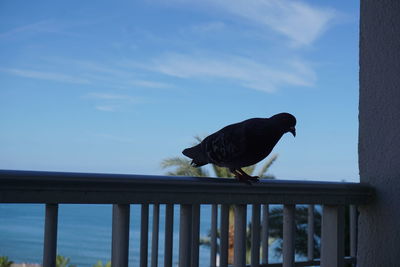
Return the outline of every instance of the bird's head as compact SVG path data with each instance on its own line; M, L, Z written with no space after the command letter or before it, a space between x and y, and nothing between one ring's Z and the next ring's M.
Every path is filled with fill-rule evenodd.
M296 119L292 114L288 113L281 113L274 115L272 118L276 119L282 127L285 133L288 132L292 133L292 134L295 138L296 134L296 128L295 130L296 123Z

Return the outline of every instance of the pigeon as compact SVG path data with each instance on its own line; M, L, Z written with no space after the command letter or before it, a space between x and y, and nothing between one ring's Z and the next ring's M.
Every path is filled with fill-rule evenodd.
M290 132L295 138L296 134L296 119L292 114L286 113L280 113L268 118L253 118L245 120L241 122L229 125L206 137L202 142L195 146L183 150L182 153L186 156L192 159L191 165L195 167L203 166L209 163L228 168L231 173L233 173L236 179L242 182L249 183L258 181L259 176L251 176L244 172L241 168L256 164L268 156L280 139L285 133Z

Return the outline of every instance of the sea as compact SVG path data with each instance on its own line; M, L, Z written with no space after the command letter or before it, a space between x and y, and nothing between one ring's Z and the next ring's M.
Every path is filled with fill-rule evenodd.
M99 261L105 263L111 260L111 241L112 205L59 204L57 254L70 258L70 264L79 267L91 267ZM44 204L0 204L0 256L8 256L9 260L18 263L41 263L43 252L44 220L45 208ZM131 205L129 257L129 266L139 266L140 230L140 216L141 212L140 205ZM211 205L201 205L200 238L207 238L210 231L211 219ZM173 258L173 265L177 267L178 259L179 231L179 206L175 205L174 209ZM160 204L159 246L158 251L158 266L163 266L165 206ZM206 246L200 246L199 257L199 266L203 267L210 266L210 249ZM152 205L150 205L149 216L149 265L150 267L152 215ZM269 255L273 255L273 246L271 246ZM271 261L280 260L276 258Z

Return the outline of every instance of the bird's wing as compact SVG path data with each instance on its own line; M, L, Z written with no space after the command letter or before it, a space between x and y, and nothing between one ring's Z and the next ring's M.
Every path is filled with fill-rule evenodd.
M240 158L246 151L247 144L246 131L246 121L230 125L225 127L213 134L207 137L203 142L203 148L207 156L212 163L218 164L222 164L230 161L235 158Z

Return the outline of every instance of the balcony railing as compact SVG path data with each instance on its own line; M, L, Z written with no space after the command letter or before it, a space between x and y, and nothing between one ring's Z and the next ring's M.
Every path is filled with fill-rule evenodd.
M173 258L173 217L174 205L180 205L179 252L179 267L199 267L199 237L200 205L212 204L211 227L210 266L217 266L217 230L219 221L220 235L219 266L228 266L229 205L234 205L235 226L234 231L234 267L246 266L246 231L247 205L251 205L251 266L309 266L320 265L324 267L333 266L344 266L345 262L356 263L356 206L368 204L373 199L373 190L365 184L353 183L266 180L250 185L240 183L232 179L108 174L17 171L1 170L0 175L0 203L45 203L45 221L43 267L55 267L57 242L58 204L113 204L112 225L112 242L111 259L113 267L128 267L129 246L130 204L141 204L140 267L148 266L149 205L153 205L153 221L151 247L151 266L157 266L158 261L159 221L160 205L166 205L165 212L164 267L172 266ZM269 204L283 204L283 263L277 264L268 263L268 208ZM309 204L308 226L308 261L295 262L295 204ZM322 205L321 258L316 260L313 255L314 241L314 205ZM344 210L345 205L350 205L350 243L351 253L345 258L344 251Z

